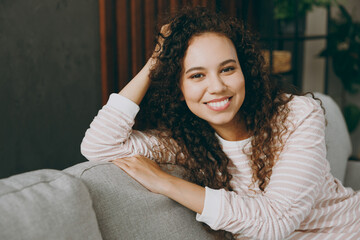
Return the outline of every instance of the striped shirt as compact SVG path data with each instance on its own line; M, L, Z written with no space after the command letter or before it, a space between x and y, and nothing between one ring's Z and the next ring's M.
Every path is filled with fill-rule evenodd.
M288 132L283 137L284 147L272 170L271 178L264 192L260 191L257 183L252 184L252 171L249 163L250 159L242 149L249 150L251 138L240 141L227 141L217 136L224 151L231 160L228 169L232 176L231 185L234 191L217 190L206 187L204 207L202 214L197 214L196 219L205 223L215 230L221 229L231 232L239 239L360 239L360 193L344 187L338 180L331 175L329 164L326 158L326 149L324 136L325 128L324 114L318 102L309 97L295 96L289 104L290 111L287 121ZM173 163L177 145L171 142L167 144L160 140L151 132L143 132L132 130L134 119L139 109L137 105L119 94L112 94L107 104L102 108L94 119L86 133L81 146L82 154L89 160L105 161L138 154L154 159L160 157L162 162ZM159 156L159 150L154 153L154 149L162 149Z

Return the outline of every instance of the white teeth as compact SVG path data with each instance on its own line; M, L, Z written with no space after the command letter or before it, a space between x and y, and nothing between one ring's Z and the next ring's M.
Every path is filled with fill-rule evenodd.
M207 104L211 106L211 107L218 108L222 107L229 102L229 98L228 98L224 100L219 102L208 102Z

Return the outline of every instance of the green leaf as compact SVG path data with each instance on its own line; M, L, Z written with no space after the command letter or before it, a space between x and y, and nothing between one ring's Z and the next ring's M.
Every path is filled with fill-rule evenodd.
M347 23L352 23L353 21L351 16L343 5L339 4L338 6L341 12L342 17L344 18Z

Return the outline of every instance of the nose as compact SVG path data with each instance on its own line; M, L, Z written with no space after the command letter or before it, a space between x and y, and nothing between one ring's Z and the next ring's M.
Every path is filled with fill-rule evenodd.
M208 92L212 94L220 93L226 90L227 88L227 87L223 80L218 74L214 74L214 75L209 76L208 81Z

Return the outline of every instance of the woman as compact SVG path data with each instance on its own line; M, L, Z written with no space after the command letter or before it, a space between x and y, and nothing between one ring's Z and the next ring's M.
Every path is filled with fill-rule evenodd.
M325 120L323 111L319 102L310 97L285 94L272 83L264 67L263 58L255 45L252 35L236 20L212 13L202 8L181 11L163 27L160 35L158 49L144 67L119 94L113 94L89 127L82 144L82 153L90 160L111 161L152 192L163 194L196 212L196 219L207 224L213 229L231 232L236 238L265 239L360 239L360 194L342 186L331 174L326 156L326 149L324 137ZM157 130L135 131L131 129L140 104L145 95L152 118L157 125ZM169 162L183 166L187 171L186 181L161 171L156 162Z

